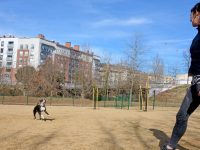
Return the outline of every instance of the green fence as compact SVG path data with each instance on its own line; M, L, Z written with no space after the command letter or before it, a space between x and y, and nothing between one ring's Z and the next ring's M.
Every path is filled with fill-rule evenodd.
M119 95L110 97L103 95L105 96L99 96L98 98L99 102L98 100L98 106L101 107L112 107L121 108L121 109L125 108L129 109L130 107L134 106L134 104L136 101L135 102L136 98L135 100L134 95L132 97L130 101L130 95Z

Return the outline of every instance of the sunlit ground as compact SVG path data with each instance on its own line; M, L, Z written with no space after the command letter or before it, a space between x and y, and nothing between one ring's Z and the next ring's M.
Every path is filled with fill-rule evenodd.
M147 112L143 112L136 110L124 110L113 108L98 108L97 110L87 107L54 106L47 106L47 110L51 115L45 117L48 117L46 121L34 120L32 113L33 106L19 105L0 105L0 149L5 150L49 150L125 150L159 150L162 145L167 142L174 124L176 112L177 112L178 108L156 108L156 110L151 110ZM192 116L189 121L189 124L187 132L181 140L178 148L182 150L187 149L192 150L196 150L200 149L199 139L200 141L200 128L199 124L200 118L200 112L198 109Z

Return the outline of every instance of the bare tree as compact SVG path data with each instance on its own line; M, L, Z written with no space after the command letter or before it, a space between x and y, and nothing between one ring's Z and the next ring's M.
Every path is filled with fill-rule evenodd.
M111 57L107 55L107 56L104 57L102 61L103 62L102 67L102 71L101 69L102 75L101 74L102 78L102 80L103 86L102 84L104 93L106 95L106 99L108 99L108 91L110 83L110 65Z
M142 63L143 59L142 61L142 57L144 54L144 48L141 35L137 34L136 33L132 40L128 43L128 50L124 53L126 53L128 60L127 58L128 65L130 69L136 71L141 70Z
M52 92L53 93L56 93L53 95L62 95L62 85L64 84L65 80L65 76L64 72L61 71L59 67L54 64L51 58L47 58L49 59L46 59L45 63L40 66L39 65L39 70L36 72L32 78L32 79L29 83L29 87L31 87L31 90L34 95L43 96L50 96Z
M170 69L170 73L172 76L175 83L176 85L176 77L178 73L179 69L177 65L176 63L176 65L171 67Z
M164 65L163 61L158 54L153 58L152 68L154 79L155 82L158 83L156 82L161 82L162 80L162 78L164 74Z
M5 93L4 88L5 90L3 82L3 67L0 67L0 89L1 93L0 91L0 97L2 93Z
M97 79L96 74L93 76L93 71L96 71L94 70L93 70L94 56L92 50L92 49L89 43L86 43L81 46L82 50L86 53L85 58L86 56L86 60L82 61L79 62L78 73L78 84L80 85L81 91L81 98L90 97L92 92L92 87L97 84L98 84L96 80Z
M190 66L191 60L190 54L189 50L184 50L183 53L183 61L186 69L186 73L188 71ZM187 85L189 81L189 75L187 78Z
M90 63L83 62L79 64L79 67L77 73L77 84L81 86L80 87L81 92L80 90L81 94L80 92L82 98L85 98L85 96L89 95L90 91L91 93L92 85L92 64Z
M15 74L15 78L16 76L17 81L23 83L25 85L28 83L32 76L35 71L34 67L30 66L24 66L26 67L22 67L18 69L17 68L17 73Z
M3 67L0 67L0 85L2 83L3 77Z
M84 43L81 47L84 52L92 52L92 49L89 43Z
M142 39L141 35L137 34L136 33L134 37L128 45L128 50L126 52L127 58L127 62L129 70L128 81L127 79L129 86L130 84L130 98L129 103L131 104L133 89L135 86L133 85L138 85L137 89L138 88L140 83L141 83L139 79L139 82L138 79L135 78L136 73L138 73L140 69L141 70L142 59L141 55L142 57L144 53L143 43L142 45Z
M18 83L21 83L23 87L22 88L24 94L25 96L25 93L29 91L30 88L29 83L33 76L36 71L34 67L30 66L25 66L17 69L17 74L16 72L15 77Z

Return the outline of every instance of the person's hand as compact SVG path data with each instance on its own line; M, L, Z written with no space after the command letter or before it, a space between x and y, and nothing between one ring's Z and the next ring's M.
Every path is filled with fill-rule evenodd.
M200 96L200 90L197 95Z

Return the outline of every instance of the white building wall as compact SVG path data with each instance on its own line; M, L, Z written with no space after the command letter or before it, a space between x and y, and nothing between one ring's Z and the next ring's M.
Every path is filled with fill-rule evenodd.
M11 67L15 68L16 66L16 58L17 52L18 38L1 38L0 41L0 49L3 48L3 53L0 53L0 55L3 55L2 66L5 67L6 67L8 60L9 62L11 61L12 63ZM8 55L12 55L12 60L9 60L7 58ZM11 48L13 49L13 52L12 53L8 52L8 49ZM10 42L14 42L12 47L11 44L9 48L8 45L9 47L8 43ZM4 42L4 46L1 45L2 42Z
M18 44L18 49L20 50L21 45L23 45L23 50L27 48L25 46L27 45L28 46L29 54L30 62L29 60L29 65L34 66L32 67L37 68L39 64L39 60L40 46L40 39L38 38L20 38Z
M188 79L188 74L177 74L176 77L176 83L179 84L187 84L187 80L188 80L188 84L191 84L192 78L193 77L189 77Z
M30 65L35 67L36 68L41 64L41 60L40 55L41 51L41 47L43 44L54 47L55 49L55 51L53 51L52 55L56 53L57 54L66 56L70 57L70 50L68 50L65 48L60 47L56 46L56 43L54 42L49 41L44 39L36 38L29 38L25 39L21 39L19 40L19 44L18 46L20 50L20 45L26 45L26 44L28 45L30 61ZM34 46L34 48L30 48L32 47L33 44Z
M47 39L42 39L37 37L33 38L26 38L4 37L0 37L0 48L4 48L3 53L0 53L3 57L3 59L2 61L0 60L3 64L1 65L4 67L6 67L7 62L8 58L7 59L8 53L8 45L9 41L13 41L13 47L12 60L8 60L11 61L12 61L12 63L11 67L15 69L13 72L13 74L15 73L17 66L17 58L18 50L28 50L29 52L29 58L28 65L33 66L36 70L41 63L41 54L42 50L43 50L41 46L44 44L51 47L52 48L53 46L52 56L55 54L57 54L71 58L71 52L74 51L73 49L65 47L64 45L61 45L53 41L45 40ZM80 59L85 62L92 63L93 67L93 71L94 70L97 68L98 68L93 60L94 59L96 59L95 57L93 58L93 55L89 55L82 52L81 51ZM3 41L4 42L4 46L1 46L1 42ZM96 57L99 59L100 59L97 55ZM20 46L22 45L23 47Z

